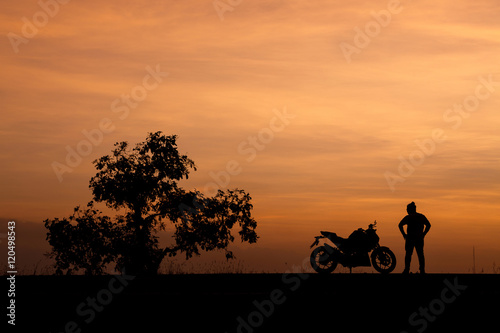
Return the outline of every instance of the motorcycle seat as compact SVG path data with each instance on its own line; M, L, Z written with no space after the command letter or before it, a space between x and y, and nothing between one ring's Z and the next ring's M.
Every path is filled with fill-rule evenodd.
M324 231L319 232L324 236L331 240L332 241L336 243L341 243L345 241L347 240L343 237L337 236L337 234L333 232Z
M320 232L323 236L328 237L331 235L336 236L336 233L325 231L320 231Z

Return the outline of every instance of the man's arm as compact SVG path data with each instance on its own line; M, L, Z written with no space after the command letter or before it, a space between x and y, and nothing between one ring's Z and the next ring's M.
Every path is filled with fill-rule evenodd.
M405 221L405 218L403 218L400 222L398 226L400 231L404 238L405 239L406 239L406 235L407 236L404 230L403 226L407 224Z
M425 228L423 232L423 236L425 237L425 236L429 231L431 227L431 225L427 218L424 216L423 215L424 219L424 222Z

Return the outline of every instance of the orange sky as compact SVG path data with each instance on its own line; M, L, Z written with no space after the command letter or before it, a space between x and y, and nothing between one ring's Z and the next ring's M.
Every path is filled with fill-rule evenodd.
M152 130L179 135L179 148L197 163L198 169L183 186L207 191L215 173L220 176L229 161L236 161L240 169L230 177L228 187L244 188L252 195L260 240L253 246L233 245L234 251L252 270L279 270L301 262L310 252L308 247L319 230L330 230L346 236L357 227L365 227L376 218L382 244L392 248L400 261L396 271L403 270L403 242L396 225L404 215L406 204L413 200L434 226L425 241L429 272L465 272L472 267L472 246L476 247L477 265L491 272L493 263L500 265L500 176L499 172L500 126L500 5L497 0L451 1L245 1L218 14L212 1L70 1L65 4L47 0L46 14L37 2L24 0L0 4L1 56L0 98L2 105L0 169L2 187L0 205L0 218L41 224L44 218L68 216L74 206L91 200L88 181L95 173L91 161L109 152L117 141L141 142ZM57 175L52 165L66 165L67 146L87 152L68 172ZM37 233L27 234L21 242L36 244L26 262L46 250ZM87 147L83 132L98 129L113 129Z

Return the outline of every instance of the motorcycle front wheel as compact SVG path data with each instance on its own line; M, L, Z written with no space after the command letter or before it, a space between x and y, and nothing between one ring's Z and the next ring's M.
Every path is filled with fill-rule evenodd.
M387 274L392 272L396 266L396 258L393 252L389 248L385 247L378 247L372 252L371 257L372 264L375 270L383 274Z
M324 246L320 246L313 250L310 257L310 262L312 267L316 272L321 273L330 273L334 271L337 266L337 262L333 260L328 252Z

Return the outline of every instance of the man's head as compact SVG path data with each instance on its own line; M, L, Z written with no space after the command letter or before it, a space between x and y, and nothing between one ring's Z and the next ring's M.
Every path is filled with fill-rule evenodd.
M407 205L407 210L408 214L412 214L416 213L416 206L414 202L411 202L411 203Z

